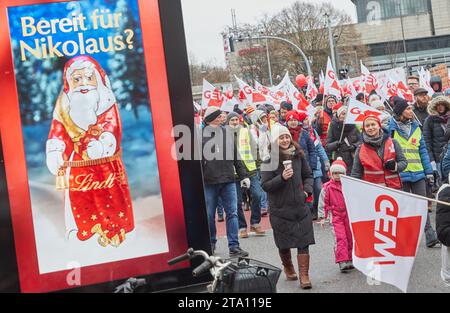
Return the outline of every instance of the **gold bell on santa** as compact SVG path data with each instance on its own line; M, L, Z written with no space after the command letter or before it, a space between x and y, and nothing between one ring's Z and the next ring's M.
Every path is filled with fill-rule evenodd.
M64 190L68 188L68 186L65 175L65 170L64 168L60 168L56 177L56 189L59 190Z

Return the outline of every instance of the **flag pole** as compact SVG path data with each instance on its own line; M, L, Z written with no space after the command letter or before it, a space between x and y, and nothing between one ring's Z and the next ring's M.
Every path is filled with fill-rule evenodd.
M411 193L406 192L404 191L391 188L385 186L379 185L349 176L345 175L343 175L347 178L351 180L361 181L361 182L378 187L392 192L395 192L414 197L422 200L426 200L429 201L448 206L450 206L450 203L448 202L441 201L436 199L429 198Z
M346 118L343 122L343 124L341 133L339 141L340 144L342 141L343 136L345 127L345 122L347 118L347 115L349 110L349 106L347 106L346 117ZM339 115L337 118L339 119Z

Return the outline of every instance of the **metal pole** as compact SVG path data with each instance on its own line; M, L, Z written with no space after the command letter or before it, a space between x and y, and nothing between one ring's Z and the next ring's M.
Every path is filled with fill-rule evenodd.
M330 49L333 66L336 71L338 70L336 66L337 66L336 61L334 43L334 41L332 33L330 15L327 13L325 13L325 16L327 19L328 33L330 45Z
M268 43L268 39L267 38L265 39L266 43L266 51L267 55L268 69L269 78L270 86L273 86L272 72L271 67L270 59L270 55Z
M259 39L272 39L282 41L289 44L297 49L301 55L304 60L305 64L307 68L308 75L313 76L313 75L309 61L302 49L291 41L284 38L272 36L259 36L255 37L252 37L240 38L244 40Z
M399 0L398 5L399 5L400 13L400 17L402 32L403 47L404 51L405 65L407 71L409 72L409 69L407 55L407 51L405 37L403 20L403 16L401 0Z

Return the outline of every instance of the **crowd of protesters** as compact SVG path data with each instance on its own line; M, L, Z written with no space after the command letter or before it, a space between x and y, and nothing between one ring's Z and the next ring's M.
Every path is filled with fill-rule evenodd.
M223 112L217 107L209 107L203 112L197 112L202 118L203 148L222 157L202 161L212 248L214 252L216 243L216 223L223 219L216 220L216 211L225 210L226 231L230 256L248 257L247 252L240 248L239 239L249 238L249 231L258 236L264 236L265 232L261 226L261 219L268 215L287 280L300 280L300 286L305 289L313 287L309 278L309 246L315 243L313 227L314 220L319 224L331 223L335 237L335 261L343 273L352 269L352 235L340 181L341 175L347 175L372 183L430 198L439 190L439 196L447 202L450 198L450 185L446 185L450 171L450 99L443 93L441 80L436 77L431 78L431 86L436 93L431 97L426 89L419 87L419 79L413 76L408 78L408 85L414 96L414 102L410 103L399 97L393 97L384 103L375 92L369 95L359 94L357 99L376 109L387 113L382 120L374 114L367 114L361 125L344 124L349 97L340 98L319 94L310 104L314 106L315 113L312 119L305 110L294 110L292 103L282 102L279 111L269 104L247 107L244 111L236 107L232 113ZM426 247L432 248L441 242L450 246L450 207L440 205L437 209L437 233L431 225L429 215L425 226ZM220 141L224 145L210 143L219 127L225 135ZM299 275L295 272L290 249L296 249ZM244 213L248 208L251 212L249 228ZM275 160L276 164L271 169L263 166ZM448 279L450 283L450 257L448 267Z

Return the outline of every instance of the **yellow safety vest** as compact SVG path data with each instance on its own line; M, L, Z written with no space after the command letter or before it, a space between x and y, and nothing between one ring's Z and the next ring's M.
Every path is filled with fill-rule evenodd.
M248 172L252 172L256 170L257 168L256 163L253 158L251 148L250 139L250 135L248 129L241 127L238 137L238 144L237 142L238 149L241 159L244 163L246 167Z
M404 172L417 172L424 171L424 169L420 155L419 149L420 147L420 141L422 137L422 133L419 127L417 128L411 137L408 139L405 138L398 133L398 131L394 131L394 139L399 143L406 158L408 162L408 165Z

